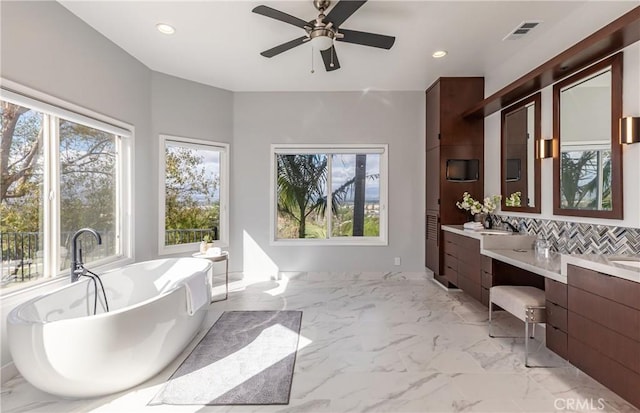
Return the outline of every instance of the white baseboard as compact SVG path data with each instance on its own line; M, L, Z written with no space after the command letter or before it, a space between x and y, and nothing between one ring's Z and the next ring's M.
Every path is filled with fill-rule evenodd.
M462 292L462 290L458 288L449 288L445 286L436 280L435 277L430 279L432 280L431 281L444 290L448 292Z

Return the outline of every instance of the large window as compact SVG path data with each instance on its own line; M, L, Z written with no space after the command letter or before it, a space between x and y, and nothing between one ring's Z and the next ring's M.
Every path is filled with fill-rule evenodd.
M83 254L83 262L94 267L130 258L130 209L128 205L129 184L124 174L128 169L128 157L131 135L129 130L77 114L58 107L3 90L1 103L2 133L2 145L0 193L0 241L2 252L1 288L6 289L31 285L39 280L67 274L71 263L71 240L74 232L87 226L98 231L102 238L102 245L97 245L91 237L80 237Z
M272 145L272 241L276 244L290 244L387 245L387 145Z
M218 143L192 139L168 136L161 136L161 149L160 172L162 188L160 190L160 226L162 235L159 248L161 254L178 252L197 251L197 244L209 237L219 246L228 246L227 214L228 184L228 144Z

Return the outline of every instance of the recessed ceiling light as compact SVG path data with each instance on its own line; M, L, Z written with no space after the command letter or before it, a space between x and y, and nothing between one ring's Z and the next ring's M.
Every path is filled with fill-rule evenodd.
M441 58L447 55L447 51L441 50L435 51L432 55L433 58Z
M165 34L170 35L175 33L175 28L172 26L168 24L162 23L158 23L156 26L157 30L162 33Z

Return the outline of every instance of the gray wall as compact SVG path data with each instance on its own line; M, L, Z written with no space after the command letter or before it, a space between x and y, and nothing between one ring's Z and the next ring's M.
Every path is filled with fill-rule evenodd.
M154 182L158 181L159 157L159 138L160 134L227 143L231 143L233 139L233 92L193 82L152 71L151 78L151 106L152 132L150 142L144 149L154 154L150 167ZM143 201L142 207L149 215L153 216L154 223L158 222L158 195L159 185L154 185L152 198ZM151 239L147 241L153 249L153 255L157 254L157 238ZM154 226L154 233L159 237L165 237L158 224Z
M420 92L349 92L331 93L284 92L280 93L236 93L234 97L234 140L232 152L232 181L231 250L233 257L232 268L243 268L252 272L262 267L267 271L276 268L281 271L362 271L423 270L424 239L423 235L424 189L424 94ZM271 143L309 143L318 144L389 143L389 246L361 246L337 247L269 246L270 182L270 147ZM399 268L392 264L395 256L402 257L402 264Z

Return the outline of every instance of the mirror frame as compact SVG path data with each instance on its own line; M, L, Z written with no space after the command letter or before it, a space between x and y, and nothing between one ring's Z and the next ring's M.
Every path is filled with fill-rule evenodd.
M501 182L501 191L502 195L501 206L501 211L509 211L527 213L541 213L541 160L538 153L541 137L541 93L538 92L501 111L501 148L500 152ZM505 170L505 148L506 144L505 127L506 116L515 110L521 109L530 104L534 103L535 107L534 114L534 172L533 176L534 182L534 206L522 206L518 207L506 206L507 188L507 184Z
M554 148L553 161L553 182L554 186L553 199L554 204L553 211L554 215L574 216L613 219L623 219L622 145L619 141L619 121L622 115L623 67L623 53L620 52L589 67L555 84L553 88L553 144ZM611 69L611 179L612 210L592 210L561 208L560 161L561 145L560 126L560 94L563 87L577 82L610 66Z

